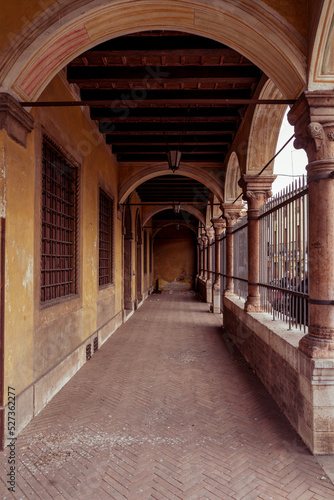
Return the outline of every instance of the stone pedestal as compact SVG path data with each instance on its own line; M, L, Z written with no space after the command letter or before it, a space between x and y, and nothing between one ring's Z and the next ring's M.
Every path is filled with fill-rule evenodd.
M250 175L244 174L238 183L243 188L243 198L248 204L248 294L244 309L249 312L259 312L261 309L260 302L259 279L260 251L259 244L259 210L261 205L266 202L271 195L271 187L272 183L276 178L276 176L263 174L259 175Z
M233 227L236 222L240 217L242 209L241 203L226 203L221 205L221 209L223 213L224 218L226 221L226 283L226 287L224 291L224 296L234 295L233 270Z
M296 103L289 113L289 121L295 128L296 138L294 147L303 148L307 152L309 163L307 167L307 172L309 195L309 256L308 260L309 302L309 326L308 333L300 342L300 349L308 356L316 358L334 358L334 224L334 132L334 91L316 91L305 93Z
M221 254L220 250L221 244L221 236L226 227L226 221L221 218L211 219L215 233L215 277L214 282L212 288L212 294L213 312L216 314L220 314L221 310L221 296L221 286L220 288L221 278L220 274L221 272L221 268L220 264L221 258Z

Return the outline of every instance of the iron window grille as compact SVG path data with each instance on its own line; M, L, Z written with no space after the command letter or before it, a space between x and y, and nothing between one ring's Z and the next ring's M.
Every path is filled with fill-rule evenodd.
M100 189L99 196L99 286L107 285L113 282L113 199L105 193L102 189Z
M49 140L44 136L43 141L42 172L42 185L41 264L41 302L44 303L76 294L77 290L77 256L78 216L77 212L78 206L78 168L66 155Z

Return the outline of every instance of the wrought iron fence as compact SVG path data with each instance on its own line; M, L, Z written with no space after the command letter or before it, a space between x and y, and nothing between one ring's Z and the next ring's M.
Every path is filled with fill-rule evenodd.
M307 269L308 247L308 190L305 177L302 176L292 184L261 207L260 216L260 284L261 306L262 310L271 313L274 319L279 318L289 324L289 329L293 326L305 331L308 324L308 273Z
M233 246L234 250L233 255L233 271L234 293L241 298L246 299L248 292L248 228L247 215L237 221L233 230Z
M223 295L222 294L226 287L226 232L224 231L221 236L220 243L219 241L220 247L220 260L221 258L220 267L220 309L222 313L223 311L223 303L222 299Z

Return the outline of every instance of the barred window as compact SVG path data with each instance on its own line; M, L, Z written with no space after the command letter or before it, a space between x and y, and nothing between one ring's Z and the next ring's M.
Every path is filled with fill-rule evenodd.
M43 142L42 175L42 231L41 254L41 299L42 303L77 293L77 219L78 168L59 150L44 137Z
M113 282L113 208L113 200L100 188L99 201L99 285L102 286Z

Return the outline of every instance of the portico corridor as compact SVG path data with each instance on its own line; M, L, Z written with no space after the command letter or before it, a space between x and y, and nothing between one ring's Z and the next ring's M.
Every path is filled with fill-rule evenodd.
M17 473L15 494L8 491L5 483L8 470L7 451L1 453L1 498L66 499L146 499L197 499L328 500L334 498L334 487L315 457L311 455L247 363L223 334L218 316L209 312L208 304L201 302L194 292L164 291L161 295L153 293L133 316L119 328L26 428L19 435L16 443Z

